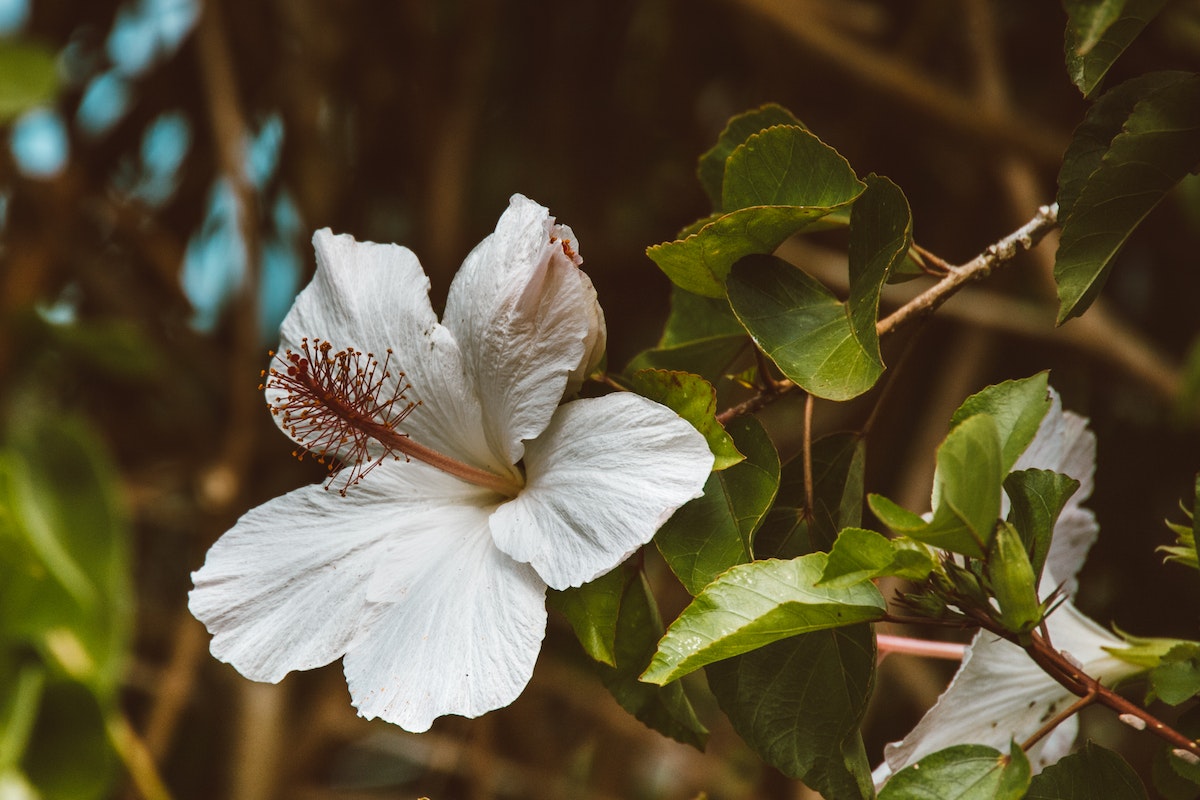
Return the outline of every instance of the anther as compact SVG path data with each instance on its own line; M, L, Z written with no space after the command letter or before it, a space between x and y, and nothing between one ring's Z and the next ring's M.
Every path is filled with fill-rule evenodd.
M269 402L271 413L281 418L282 426L301 447L292 453L301 461L307 455L330 472L327 490L342 473L346 473L340 492L343 496L386 458L400 459L395 447L387 443L405 435L395 429L418 405L405 397L411 387L402 371L393 376L389 369L392 353L389 348L382 364L373 355L350 348L334 352L328 341L304 338L299 353L287 349L282 356L272 353L279 366L264 371L264 388L280 390L281 396Z

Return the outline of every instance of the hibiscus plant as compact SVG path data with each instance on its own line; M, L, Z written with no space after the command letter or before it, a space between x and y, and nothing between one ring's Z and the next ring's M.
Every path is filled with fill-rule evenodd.
M1096 99L1064 158L1056 201L963 265L949 264L916 243L906 195L886 177L862 174L786 109L771 104L736 116L698 166L714 212L647 254L674 285L672 310L659 344L620 369L605 361L606 324L573 231L519 194L456 273L440 320L429 300L430 282L411 250L317 231L315 276L288 313L262 382L269 412L303 458L326 464L329 477L250 510L212 547L194 579L189 608L211 633L211 653L254 681L341 661L357 713L423 733L442 715L478 716L514 702L532 677L551 607L568 622L608 690L627 711L666 736L703 748L708 733L692 700L706 689L688 675L703 669L711 695L738 735L766 762L830 798L1146 798L1143 782L1114 750L1077 740L1079 710L1096 706L1155 740L1172 781L1198 781L1200 745L1180 708L1200 694L1200 642L1135 636L1096 623L1078 609L1079 571L1100 530L1090 510L1097 441L1086 419L1068 410L1046 371L983 388L961 402L937 451L930 504L917 509L865 490L875 408L882 406L905 336L966 284L987 277L1055 232L1059 323L1083 314L1097 297L1126 238L1164 195L1200 164L1200 76L1157 72L1122 83ZM962 662L943 694L906 736L871 755L860 731L880 658L896 651ZM1130 32L1085 4L1071 4L1072 75L1089 97ZM842 283L815 275L788 246L816 236L844 246ZM1166 550L1171 569L1196 569L1196 493ZM814 408L857 400L847 433L812 439ZM689 599L666 621L647 575L663 565ZM798 433L797 456L781 461L774 435L785 424ZM885 289L914 280L923 288L885 307ZM787 405L796 412L782 423L768 412Z

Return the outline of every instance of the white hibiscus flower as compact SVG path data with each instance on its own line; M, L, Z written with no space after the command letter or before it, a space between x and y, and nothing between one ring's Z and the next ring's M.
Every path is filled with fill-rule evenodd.
M202 569L194 573L189 609L213 633L211 652L253 680L276 682L289 672L321 666L342 657L351 697L360 714L420 733L442 714L476 716L514 701L530 678L546 625L545 591L581 585L608 571L649 540L676 508L700 494L714 461L703 437L671 410L637 395L621 393L563 403L599 361L605 343L605 323L589 278L579 270L576 237L537 204L517 194L490 236L470 253L452 284L441 323L428 300L429 281L414 255L403 247L358 242L323 230L313 236L319 269L282 324L279 361L266 380L266 396L279 425L307 452L345 466L329 483L299 489L250 511L213 546Z
M1006 752L1011 741L1023 742L1079 699L1040 669L1020 647L985 631L979 631L966 651L960 668L937 702L903 740L885 746L885 761L873 774L878 786L892 774L934 752L960 744L983 744ZM1017 470L1036 468L1064 473L1080 482L1080 487L1066 504L1056 524L1040 587L1043 599L1061 584L1070 597L1077 586L1076 575L1099 531L1094 515L1080 505L1092 494L1095 465L1095 439L1083 417L1063 410L1058 395L1052 391L1052 403L1032 443L1013 467ZM1103 648L1124 647L1123 641L1080 613L1069 601L1065 601L1045 620L1052 645L1077 661L1085 672L1108 686L1140 672L1141 668L1115 658ZM1029 755L1036 770L1055 762L1069 752L1078 732L1078 720L1073 716L1035 746Z

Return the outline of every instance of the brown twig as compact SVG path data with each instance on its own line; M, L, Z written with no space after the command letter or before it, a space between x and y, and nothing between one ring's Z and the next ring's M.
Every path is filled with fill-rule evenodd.
M913 320L929 315L967 283L985 278L998 267L1010 261L1020 252L1032 249L1057 223L1057 204L1041 207L1033 218L1020 228L990 246L981 254L962 266L952 267L946 277L890 315L880 320L876 325L877 334L882 337Z

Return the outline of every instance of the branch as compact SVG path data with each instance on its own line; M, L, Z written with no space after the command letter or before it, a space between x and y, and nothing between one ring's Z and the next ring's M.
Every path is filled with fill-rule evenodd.
M887 317L877 323L877 333L881 337L913 319L919 319L931 313L966 284L987 277L998 267L1012 260L1020 252L1030 250L1051 230L1056 226L1058 207L1056 203L1049 206L1042 206L1031 220L1020 228L989 247L973 260L961 266L950 266L948 274L943 279Z

